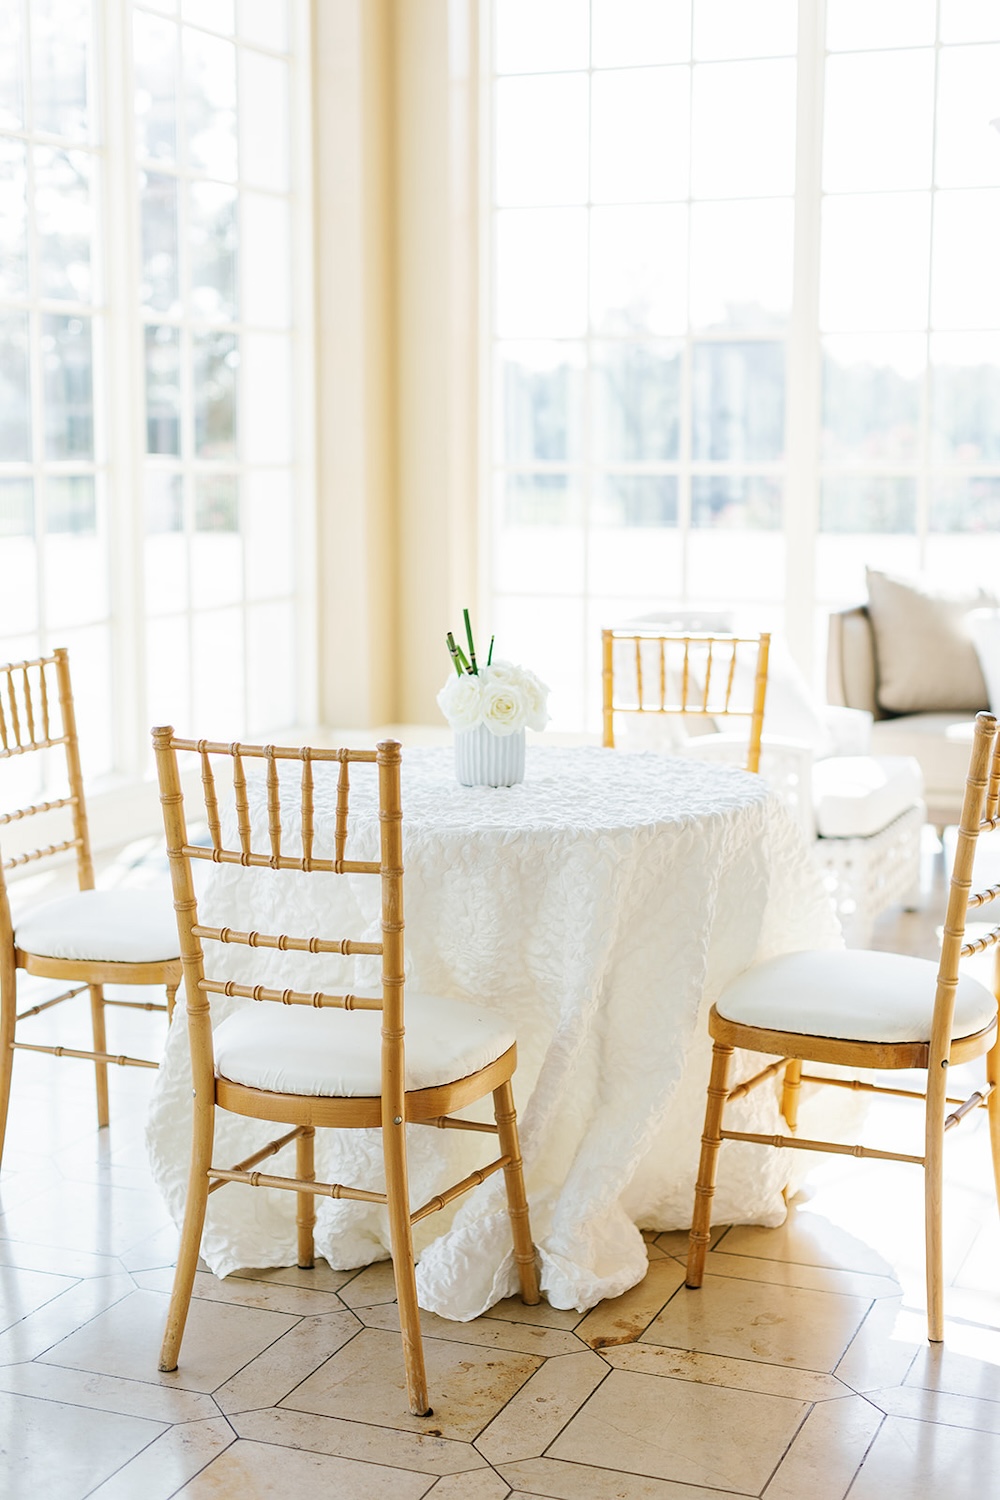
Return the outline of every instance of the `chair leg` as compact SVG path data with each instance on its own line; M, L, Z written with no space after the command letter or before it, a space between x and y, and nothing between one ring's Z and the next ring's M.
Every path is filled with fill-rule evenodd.
M95 1052L107 1052L104 1010L103 985L90 985L89 987L94 1048ZM98 1121L99 1127L107 1127L110 1121L109 1106L107 1062L95 1062L95 1069Z
M2 1158L11 1087L14 1052L13 1046L16 1021L17 982L13 953L6 953L0 963L0 1162Z
M995 1192L1000 1207L1000 1032L986 1059L986 1074L991 1090L987 1106Z
M177 983L165 985L166 993L168 1020L168 1024L172 1022L175 1006L176 997L180 982L178 978Z
M707 1095L706 1111L687 1261L686 1285L693 1289L701 1287L707 1249L710 1242L711 1211L715 1188L723 1111L728 1094L728 1076L734 1048L715 1041L713 1048L713 1061Z
M508 1208L522 1299L526 1305L538 1305L540 1297L535 1247L532 1241L512 1087L509 1079L493 1091L494 1112L501 1154L510 1157L510 1162L504 1169Z
M419 1309L417 1301L405 1147L405 1124L383 1127L383 1140L391 1247L410 1411L415 1416L430 1416Z
M315 1194L307 1192L297 1194L297 1266L302 1269L311 1269L314 1265L314 1230L316 1221ZM315 1181L314 1148L314 1127L304 1127L296 1142L296 1176L301 1181Z
M214 1141L214 1097L207 1100L204 1106L196 1095L192 1135L191 1162L184 1216L174 1281L161 1350L159 1368L162 1372L171 1372L177 1369L178 1357L191 1298L204 1225L210 1182L208 1171L211 1164Z
M784 1070L781 1107L781 1111L790 1131L794 1133L797 1129L802 1067L802 1059L789 1059Z
M926 1107L926 1128L924 1166L925 1182L925 1237L928 1337L931 1342L942 1342L944 1337L943 1282L943 1245L942 1222L944 1128L946 1101L947 1068L931 1066L928 1073Z

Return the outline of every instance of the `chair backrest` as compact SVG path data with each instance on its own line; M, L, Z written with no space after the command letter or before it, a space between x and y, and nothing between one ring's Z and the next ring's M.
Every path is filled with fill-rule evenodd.
M932 1030L929 1065L933 1070L948 1061L960 959L993 948L1000 978L1000 923L986 933L967 940L966 927L970 913L989 905L1000 896L1000 883L973 892L972 885L977 844L980 834L1000 829L1000 725L994 715L982 712L977 715L945 919Z
M6 871L72 850L76 858L79 889L93 889L94 879L67 650L59 647L52 655L0 666L0 761L15 763L29 754L61 751L65 762L66 795L14 807L5 803L0 789L0 830L35 817L69 815L71 836L0 860L0 940L7 938L10 921L6 889ZM41 765L37 784L42 785Z
M392 740L380 744L376 751L228 744L175 738L169 726L152 730L183 964L196 1088L208 1083L213 1074L209 995L213 993L281 1004L383 1011L382 1065L383 1097L395 1099L401 1112L403 1083L403 886L400 778L401 746ZM309 934L273 934L255 930L249 919L246 932L200 924L191 864L197 860L282 872L370 875L381 880L381 942L375 943ZM374 998L206 979L202 943L206 941L312 954L382 957L381 997ZM373 766L378 774L379 860L353 860L346 858L351 766ZM337 763L333 849L318 855L315 846L316 769ZM177 752L197 755L201 769L201 804L196 821L207 824L211 843L204 846L190 842ZM232 836L226 841L215 767L224 771L232 792ZM247 779L247 764L262 766L264 776Z
M746 769L756 772L759 768L770 641L770 633L748 636L729 634L662 632L652 629L613 628L602 631L603 689L603 744L613 748L615 714L666 716L697 719L746 718L749 722Z

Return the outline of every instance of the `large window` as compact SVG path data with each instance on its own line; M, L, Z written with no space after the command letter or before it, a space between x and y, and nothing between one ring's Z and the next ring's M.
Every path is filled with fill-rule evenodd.
M148 726L156 719L227 738L286 725L296 720L295 497L308 491L306 401L295 399L299 365L292 267L295 244L307 236L308 161L290 103L296 84L302 97L305 6L294 0L6 0L0 27L0 334L0 652L5 660L69 646L89 771L140 774L148 762Z
M600 627L656 608L735 609L743 623L789 629L804 660L822 653L824 608L863 595L865 561L898 568L995 565L981 545L1000 517L1000 191L1000 134L988 124L1000 111L1000 9L974 0L913 0L905 6L782 0L494 0L493 24L490 420L490 568L494 615L509 651L526 657L550 680L558 723L597 726Z

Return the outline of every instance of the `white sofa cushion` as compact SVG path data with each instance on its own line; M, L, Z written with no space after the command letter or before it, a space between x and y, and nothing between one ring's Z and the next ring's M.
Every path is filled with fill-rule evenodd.
M330 1097L371 1097L380 1093L381 1012L286 1006L275 1002L251 1002L230 1015L215 1028L213 1040L217 1074L235 1082L267 1091ZM476 1006L449 999L408 993L405 1002L405 1085L408 1090L428 1088L462 1078L495 1061L515 1043L515 1034L506 1020Z
M944 794L961 805L962 792L968 770L974 727L974 717L970 715L957 716L952 713L915 714L877 721L872 728L872 749L878 755L911 755L919 760L929 801L936 794Z
M812 769L812 792L817 833L823 837L847 838L868 837L879 832L922 799L923 779L919 763L911 756L840 756L817 761Z
M83 891L48 902L27 912L15 924L15 946L27 952L56 959L129 963L165 961L179 958L178 932L169 894L151 890L115 890L107 891Z
M783 955L749 968L724 990L716 1005L719 1014L732 1021L772 1030L872 1042L924 1042L929 1041L937 979L937 965L932 961L876 951L850 949L841 951L801 952ZM964 973L958 983L952 1037L974 1034L986 1027L996 1014L997 1002L988 987Z

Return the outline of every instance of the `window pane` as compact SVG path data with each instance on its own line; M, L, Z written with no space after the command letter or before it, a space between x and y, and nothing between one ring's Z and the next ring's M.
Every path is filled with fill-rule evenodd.
M584 670L581 647L585 639L585 617L583 601L577 599L515 598L498 600L494 612L497 654L516 662L530 662L533 670L550 687L549 710L563 722L582 723L584 703Z
M497 83L496 168L497 202L505 204L584 203L588 197L588 82L586 74L502 79Z
M495 8L496 66L499 73L541 72L587 67L589 59L589 0L502 0Z
M145 478L145 500L146 534L151 535L179 532L183 531L183 492L181 475L173 472L147 468Z
M239 533L238 489L236 477L232 475L198 475L195 484L195 532L191 539L191 591L193 608L240 603L243 591L243 574L242 539Z
M235 320L237 313L237 284L236 267L237 245L237 199L235 188L209 182L194 182L190 188L188 241L191 259L191 310L194 316L215 320Z
M239 32L244 39L276 51L286 51L288 46L288 20L285 0L238 0L237 11Z
M695 530L690 533L687 552L687 598L702 601L705 607L731 610L734 605L751 604L757 606L752 613L755 628L767 628L770 623L759 605L769 605L782 598L786 568L786 545L783 533L777 530L746 530L741 527Z
M792 290L793 206L790 200L695 204L692 209L691 274L691 326L701 330L777 329L785 325L790 314Z
M25 313L0 313L0 459L27 460L31 455L31 426L29 397L28 318Z
M0 478L0 538L34 535L33 481L29 478ZM10 582L10 575L5 575L5 582Z
M881 0L874 5L868 0L827 0L827 46L832 51L870 48L932 45L935 39L935 0Z
M233 180L237 173L236 103L236 62L234 44L185 27L183 31L183 60L188 164L214 177Z
M685 331L687 324L687 208L682 206L595 209L591 215L591 320L596 333L667 334Z
M234 0L182 0L181 9L183 18L213 30L231 35L235 28L235 17Z
M272 327L287 327L291 321L291 234L290 207L287 202L245 190L240 194L241 226L238 257L241 287L242 317L248 324Z
M1000 40L1000 11L993 0L941 0L940 11L940 28L941 40L946 43Z
M507 463L521 464L536 461L558 462L579 458L582 448L583 346L540 343L501 345L498 352L498 388L499 404L497 442L498 455Z
M88 83L88 64L92 21L90 0L31 0L29 11L31 21L33 128L66 137L85 139L89 132Z
M655 524L656 506L647 511L647 522L633 525L622 524L620 514L605 524L598 518L590 531L588 580L591 594L616 596L616 603L603 614L602 624L618 623L643 611L637 599L646 594L660 601L678 597L682 584L681 562L682 544L674 520L662 525ZM660 512L671 515L670 494L662 493Z
M782 489L780 480L765 476L693 476L691 506L693 527L703 529L777 530L781 528L783 520Z
M198 475L195 488L194 526L196 531L211 533L238 533L240 528L237 483L235 476L228 474Z
M932 490L930 524L930 530L934 532L960 532L989 534L991 541L1000 530L1000 479L996 476L978 476L966 479L943 479L936 482Z
M1000 95L996 86L1000 73L1000 46L977 48L943 49L940 56L938 84L938 121L935 160L935 175L937 184L950 187L1000 185L1000 152L996 130L988 129L985 123L1000 112Z
M238 342L233 334L208 332L193 335L193 357L195 450L198 456L206 458L233 458L236 452L236 384L239 359Z
M241 48L239 64L241 97L246 102L240 113L240 175L249 185L278 192L287 191L291 185L289 149L288 63Z
M931 177L934 100L934 53L929 50L859 54L829 58L826 71L823 186L829 192L928 187Z
M45 530L48 535L56 534L93 535L97 528L97 506L94 480L92 476L57 476L49 475L45 483Z
M168 724L193 730L202 727L193 716L190 703L189 659L190 653L188 617L181 615L159 619L148 619L146 625L146 667L144 678L146 697L146 715L151 725Z
M908 193L826 199L823 208L820 314L822 327L831 331L918 330L926 326L930 217L929 195Z
M573 475L545 473L532 475L512 474L505 477L502 514L505 526L555 525L560 526L575 525L580 522L582 511L577 480Z
M289 603L268 603L247 609L247 632L246 647L248 666L247 689L248 734L257 735L295 725L295 622L293 606Z
M797 30L796 0L694 0L694 55L698 60L788 55L795 53Z
M263 599L281 597L292 593L295 583L295 512L291 472L259 469L248 473L242 481L242 526L245 550L245 586L247 599Z
M598 479L593 505L594 520L597 525L633 527L672 527L677 525L678 505L678 482L676 476L661 475L605 474Z
M175 24L136 11L134 17L135 116L136 127L136 151L138 156L173 161L177 155L177 63L178 29Z
M27 292L26 226L27 222L26 183L26 151L22 142L0 139L0 297L23 298Z
M501 336L583 335L587 324L586 258L587 242L587 217L584 209L558 208L535 210L508 210L497 215L497 330Z
M690 15L688 5L669 5L660 0L591 0L593 64L596 68L654 64L687 61L690 55Z
M230 739L245 735L243 618L241 609L232 608L209 611L194 615L192 622L193 696L192 713L194 723L205 727L206 737Z
M91 319L65 315L43 314L41 319L45 424L45 453L50 458L93 456L93 388Z
M679 451L682 345L644 343L596 344L594 351L594 374L592 391L594 456L602 461L625 462L676 460Z
M109 627L104 624L64 631L61 643L68 648L73 680L74 697L84 779L107 774L113 767L113 740L111 634Z
M139 173L142 252L142 278L139 297L144 306L176 316L179 312L178 249L178 184L176 178L157 173Z
M987 190L975 192L941 192L936 195L934 231L932 305L932 325L937 328L964 329L1000 328L1000 277L997 272L1000 237L1000 192Z
M152 325L145 329L146 373L146 411L147 449L149 453L179 455L181 450L180 335L177 329L163 325Z
M147 613L155 615L175 613L188 607L188 571L187 542L183 528L183 488L180 474L151 469L146 470L145 481L146 536L145 541L145 601Z
M241 456L248 463L285 463L291 460L293 452L291 403L290 396L292 387L290 338L286 335L271 333L248 332L243 339L240 364L241 436Z
M795 63L790 60L710 64L694 67L693 97L692 190L696 197L776 196L791 193L794 182L795 100Z
M889 338L857 337L830 338L824 341L822 413L823 417L822 451L825 458L839 464L906 463L915 460L918 448L921 394L925 367L925 340L922 336Z
M837 476L824 479L821 486L820 531L830 533L875 534L915 533L916 528L916 484L914 479L876 476Z
M23 37L23 13L21 3L8 3L0 7L0 128L18 130L24 127Z
M936 335L931 342L932 376L931 426L933 456L938 461L966 463L983 462L1000 462L1000 337L996 334Z
M687 68L647 68L594 74L592 89L591 156L591 198L598 202L652 201L688 196L689 72ZM581 132L585 171L586 129ZM559 177L559 162L554 162L551 175Z
M81 151L65 152L36 147L34 154L36 219L39 241L39 291L42 296L61 300L88 301L92 299L91 250L92 219L91 180L93 161L89 154Z
M770 460L780 458L784 445L785 349L783 343L696 343L693 350L692 420L692 450L695 460Z

